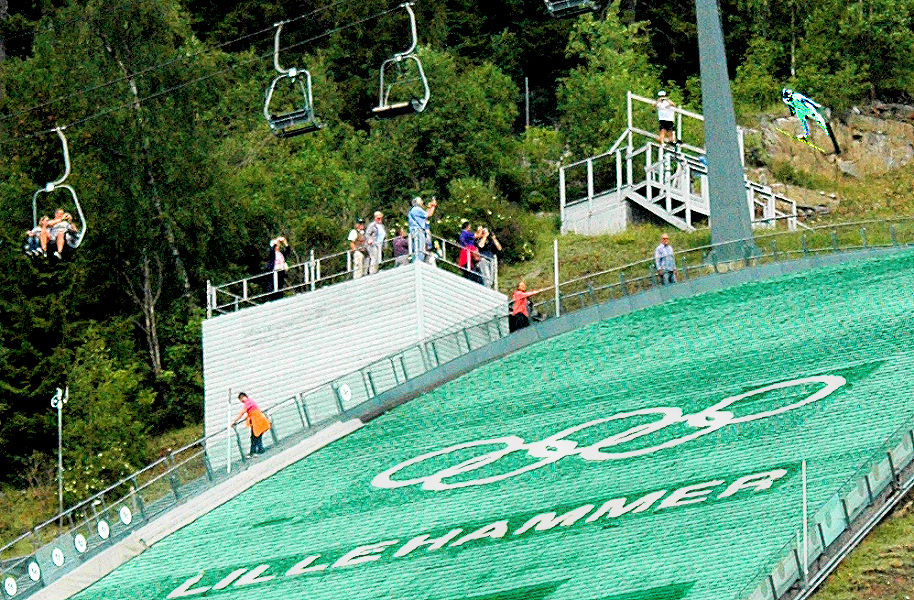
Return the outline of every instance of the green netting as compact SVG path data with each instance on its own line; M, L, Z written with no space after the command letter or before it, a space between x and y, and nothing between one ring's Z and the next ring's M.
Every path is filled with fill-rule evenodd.
M257 485L158 544L76 597L82 600L216 598L228 600L369 599L717 600L736 597L765 568L776 567L775 586L786 585L796 566L774 557L801 529L800 461L807 459L810 514L822 509L912 415L914 387L910 316L914 308L914 256L905 254L814 271L672 302L590 326L532 346L476 370L377 419L360 430ZM372 486L374 477L410 459L454 445L507 436L509 443L548 441L508 455L441 473L444 469L505 446L495 443L436 456L391 475L393 480L421 479L423 483L390 488ZM658 413L634 412L663 407L695 417L652 432ZM824 398L780 412L839 379L843 382ZM562 430L622 413L634 413L547 441ZM571 454L521 474L509 474L542 461L561 446ZM440 541L440 549L422 545L411 551L403 545L423 534ZM741 477L759 475L771 485L732 489ZM564 523L530 519L549 512L568 516ZM744 397L712 414L706 410L727 397ZM612 451L628 455L613 460L597 460ZM886 477L885 464L872 469L873 477ZM628 429L626 437L596 444ZM488 478L492 483L453 487ZM806 379L787 388L775 384Z

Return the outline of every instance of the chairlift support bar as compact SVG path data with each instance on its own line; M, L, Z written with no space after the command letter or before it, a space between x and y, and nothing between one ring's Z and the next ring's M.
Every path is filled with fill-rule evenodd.
M544 0L548 11L551 16L555 18L567 18L576 16L583 13L595 11L598 7L594 0Z
M385 60L380 69L379 104L372 109L373 114L380 118L388 118L406 114L422 112L426 108L430 95L430 88L421 62L415 53L418 43L417 24L411 1L399 6L406 9L410 20L410 46L405 50L394 54L392 58ZM389 100L390 93L395 84L391 83L385 84L385 70L394 65L400 66L403 61L411 61L415 63L418 74L418 81L423 85L424 93L421 98L416 98L391 104Z
M283 138L292 137L319 130L324 126L315 119L313 107L312 82L310 73L306 70L300 70L294 67L286 69L282 68L279 61L280 40L280 33L285 22L275 23L276 30L274 40L274 67L279 74L272 82L267 92L263 112L268 124L273 132L279 137ZM297 86L304 100L302 108L286 113L275 115L270 113L269 106L277 84L284 79L289 79L292 87Z
M81 228L76 235L75 241L67 241L71 247L76 248L81 244L86 232L86 220L82 208L75 191L72 186L63 183L71 173L71 163L69 153L67 140L63 133L64 128L58 127L54 131L59 135L62 145L65 169L63 175L58 179L48 183L43 187L38 189L33 195L32 201L33 215L33 227L38 227L38 213L37 202L39 194L43 193L50 193L59 188L68 190L70 194L78 215Z

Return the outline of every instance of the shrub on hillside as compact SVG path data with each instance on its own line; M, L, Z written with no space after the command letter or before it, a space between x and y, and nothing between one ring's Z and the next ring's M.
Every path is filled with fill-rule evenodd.
M497 193L491 184L487 184L478 178L467 177L452 180L448 185L449 199L436 212L432 232L448 239L457 239L462 221L470 221L473 226L483 225L496 235L503 248L499 258L509 262L528 260L533 256L533 217L516 206L508 202Z

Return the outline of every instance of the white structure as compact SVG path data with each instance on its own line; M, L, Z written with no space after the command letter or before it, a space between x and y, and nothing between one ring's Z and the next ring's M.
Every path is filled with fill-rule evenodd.
M428 264L418 263L386 270L360 279L348 281L207 319L203 323L203 348L205 403L204 411L205 435L226 431L228 415L237 413L242 408L236 397L242 391L248 394L264 409L357 370L375 361L481 315L507 314L508 300L503 294Z
M638 219L657 218L685 231L693 231L698 224L707 222L710 211L704 148L683 143L677 153L669 146L661 148L656 134L636 126L635 121L656 123L651 100L628 92L628 127L607 152L560 168L560 193L561 231L592 235L622 231ZM773 192L772 188L746 179L747 206L755 227L774 228L778 220L784 220L791 231L803 225L797 221L797 206L795 201ZM677 139L681 139L684 116L700 125L704 119L701 115L675 107ZM639 103L640 119L635 119L635 103ZM741 160L743 156L742 133L740 129Z

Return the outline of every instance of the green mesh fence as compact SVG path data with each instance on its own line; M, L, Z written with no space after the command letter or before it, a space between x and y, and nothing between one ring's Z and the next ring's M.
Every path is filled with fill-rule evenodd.
M809 514L827 514L837 492L850 499L862 468L882 481L886 468L869 462L888 446L901 458L912 450L885 444L911 416L914 356L909 343L914 302L914 255L904 253L752 284L672 302L576 330L492 362L372 421L368 426L257 485L146 551L79 595L79 600L194 598L254 599L373 599L714 600L761 594L753 586L802 529L800 463L807 460Z

